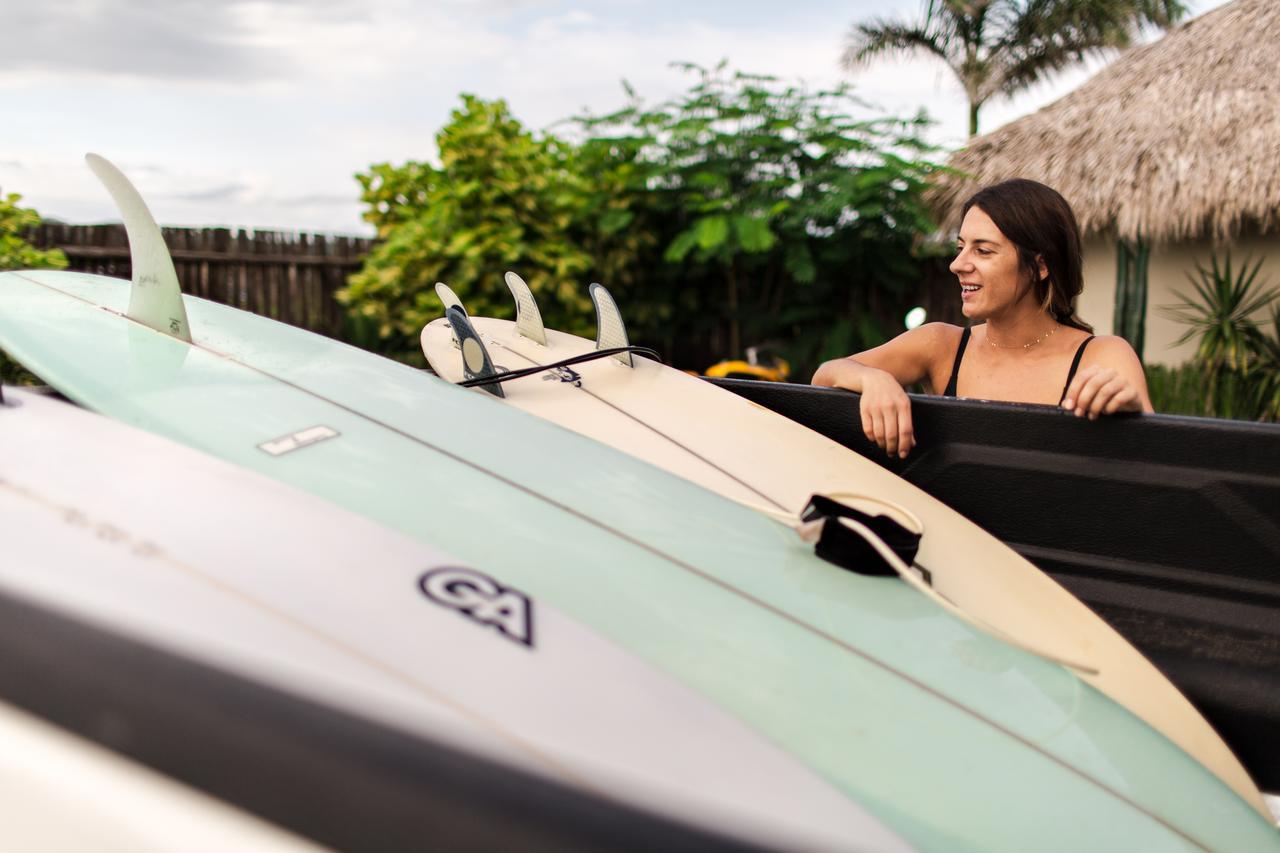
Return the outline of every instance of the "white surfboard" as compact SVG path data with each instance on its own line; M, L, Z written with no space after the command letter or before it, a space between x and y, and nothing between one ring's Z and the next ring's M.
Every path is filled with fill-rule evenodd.
M5 848L32 851L65 851L92 850L96 853L169 853L179 846L189 849L241 851L256 853L322 853L324 848L182 784L114 752L66 732L12 706L0 703L0 798L3 803Z
M1264 814L1261 794L1232 752L1188 700L1138 651L1080 601L1012 549L930 495L878 465L811 430L707 382L646 358L606 357L501 382L507 403L617 448L735 500L774 515L797 517L814 494L829 494L870 514L885 514L924 531L915 565L926 570L930 588L912 572L902 572L905 579L978 627L1074 669L1081 678L1147 722L1204 765ZM544 344L521 332L518 322L472 316L468 318L497 374L520 371L627 344L614 301L597 285L591 286L601 333L597 342L547 329ZM446 318L427 324L420 337L430 367L448 381L466 380L462 354ZM507 278L519 305L523 282L514 276Z
M876 849L902 849L906 846L859 806L792 758L704 699L556 610L483 571L310 495L153 435L37 394L7 388L0 410L0 528L4 545L0 589L183 655L558 781L723 833L782 846L840 849L852 838L871 839Z

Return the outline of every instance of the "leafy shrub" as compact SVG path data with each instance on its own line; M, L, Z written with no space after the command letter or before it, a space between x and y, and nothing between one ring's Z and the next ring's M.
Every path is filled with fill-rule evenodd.
M417 340L423 324L444 314L432 287L438 280L456 288L473 314L511 317L515 308L501 275L513 268L530 284L548 323L584 332L590 303L584 278L593 265L582 240L585 199L582 177L576 172L573 150L553 136L529 133L512 117L503 101L487 102L468 94L437 137L440 166L414 161L398 167L380 163L357 177L363 187L362 200L369 206L363 218L375 225L380 241L338 297L350 312L353 342L414 364L424 363Z
M1145 371L1153 407L1158 413L1213 417L1243 420L1260 419L1257 403L1257 389L1252 378L1233 371L1221 373L1213 377L1215 393L1211 398L1206 392L1210 382L1209 372L1202 364L1192 361L1179 366L1147 365Z
M917 243L933 228L920 193L933 169L918 138L924 119L855 121L849 114L857 104L848 89L812 92L765 77L729 72L723 65L714 69L684 66L697 79L684 95L649 108L628 88L629 104L603 117L581 116L564 124L566 138L528 132L510 115L505 104L468 96L438 137L439 163L378 164L357 178L381 243L338 297L348 308L353 342L419 364L418 331L444 311L430 289L436 280L453 285L472 313L509 318L515 309L500 276L511 268L530 282L548 325L590 335L595 329L586 285L599 280L615 294L634 342L656 346L671 362L700 369L723 357L737 357L746 345L778 341L801 376L822 360L882 342L886 326L904 314L918 276Z
M40 218L35 210L19 207L20 195L12 194L0 195L0 271L5 270L47 268L61 269L67 267L67 259L60 250L41 250L33 246L25 239L25 234L40 224ZM0 350L0 382L11 384L37 384L39 380L7 356L4 352Z
M688 359L738 357L745 345L776 340L802 376L820 361L884 341L886 320L896 321L909 306L907 291L918 279L917 244L934 227L921 196L924 182L937 167L923 157L929 150L917 136L927 122L923 118L856 120L849 114L861 105L847 87L813 91L764 76L729 71L723 64L713 69L682 65L696 80L686 93L648 109L633 94L631 104L610 115L578 118L587 151L606 151L615 162L629 167L629 191L644 198L632 208L649 212L642 226L653 232L661 256L648 268L639 301L668 307L667 337L703 345L674 352Z

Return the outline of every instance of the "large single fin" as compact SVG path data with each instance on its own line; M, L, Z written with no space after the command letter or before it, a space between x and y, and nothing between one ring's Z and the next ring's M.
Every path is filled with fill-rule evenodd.
M545 328L535 299L527 283L516 273L509 271L503 276L516 302L516 323L518 334L542 346L547 345Z
M597 327L596 350L629 346L628 336L618 308L610 293L600 283L592 283L588 289L596 311ZM629 368L634 366L632 355L624 352L612 357Z
M132 272L132 285L127 316L143 324L187 342L191 341L190 329L175 268L161 231L141 196L123 173L103 157L90 153L85 156L89 166L111 195L123 220L129 241Z
M496 376L497 372L478 334L470 322L463 308L459 304L448 308L446 312L446 318L460 346L462 357L465 380ZM480 386L484 390L498 397L506 397L500 383L492 383Z

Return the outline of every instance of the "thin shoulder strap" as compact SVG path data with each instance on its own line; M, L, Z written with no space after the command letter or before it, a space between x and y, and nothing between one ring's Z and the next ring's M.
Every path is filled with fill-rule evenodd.
M943 396L956 397L958 374L961 364L971 333L971 328L966 326L963 331L954 361L952 370L949 381L943 393Z
M1080 343L1076 351L1059 400L1057 404L1061 405L1066 396L1067 391L1077 371L1085 349L1094 336L1090 335Z

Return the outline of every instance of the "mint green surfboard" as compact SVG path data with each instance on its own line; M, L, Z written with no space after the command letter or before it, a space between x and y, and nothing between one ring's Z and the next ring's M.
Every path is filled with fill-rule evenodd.
M128 317L130 283L67 272L0 273L0 346L78 403L312 492L444 550L553 605L694 688L813 768L921 848L953 850L1121 850L1280 849L1274 826L1184 752L1062 668L1003 644L948 615L896 579L855 576L823 562L788 529L752 511L608 448L433 377L307 332L186 296L191 343Z

